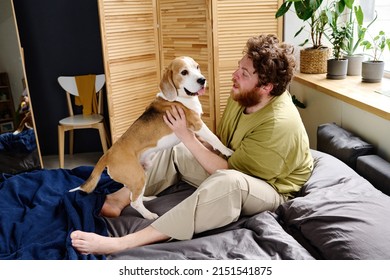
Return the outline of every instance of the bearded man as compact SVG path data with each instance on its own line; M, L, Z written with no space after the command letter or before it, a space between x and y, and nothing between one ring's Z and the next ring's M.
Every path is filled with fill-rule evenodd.
M161 152L154 161L154 165L148 172L145 195L155 195L182 179L197 188L193 194L164 214L147 227L134 233L122 232L114 237L106 237L82 231L75 231L71 233L72 245L82 254L109 254L144 245L174 239L182 240L191 239L194 234L224 226L235 221L242 215L252 215L265 211L274 211L281 204L294 197L311 175L313 166L308 137L300 116L286 88L293 77L295 65L292 45L281 43L275 35L261 35L249 39L237 68L232 75L232 84L231 95L216 133L225 145L234 151L228 159L211 150L186 127L186 119L183 111L175 107L164 116L165 122L183 143L171 149ZM124 207L129 205L129 189L123 188L107 197L101 212L103 216L119 216Z

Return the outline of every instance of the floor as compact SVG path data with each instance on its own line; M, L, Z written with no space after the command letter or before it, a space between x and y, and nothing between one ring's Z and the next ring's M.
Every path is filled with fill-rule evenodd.
M64 160L64 168L66 169L70 169L83 165L95 165L98 160L102 155L102 153L100 152L96 152L92 153L82 153L71 155L66 154ZM55 169L59 168L59 160L58 155L50 155L48 156L43 156L42 158L43 164L45 169Z

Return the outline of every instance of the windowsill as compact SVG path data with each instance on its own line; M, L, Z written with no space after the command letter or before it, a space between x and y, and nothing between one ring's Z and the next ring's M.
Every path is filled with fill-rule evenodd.
M295 73L294 81L301 83L309 87L317 90L366 111L388 120L390 120L390 97L377 92L380 91L385 91L390 92L390 79L386 78L383 78L381 83L363 83L360 76L349 76L345 79L339 80L326 79L326 74L311 74Z

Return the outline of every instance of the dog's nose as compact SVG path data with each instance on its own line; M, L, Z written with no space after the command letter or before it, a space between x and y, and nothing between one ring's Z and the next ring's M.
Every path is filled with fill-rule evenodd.
M200 85L204 85L206 81L206 79L202 77L203 78L199 78L197 81Z

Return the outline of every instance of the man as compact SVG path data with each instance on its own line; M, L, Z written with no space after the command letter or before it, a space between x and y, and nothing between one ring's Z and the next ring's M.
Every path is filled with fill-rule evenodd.
M73 245L80 253L107 254L117 252L139 246L168 240L172 238L182 240L191 239L194 234L226 225L238 219L240 215L252 215L267 210L274 211L282 203L294 197L310 176L313 164L310 152L308 137L300 117L286 89L292 78L295 65L292 46L280 42L275 35L261 35L249 39L244 50L244 55L232 77L233 84L228 102L218 129L217 134L225 145L234 150L232 156L227 159L209 149L187 128L184 112L174 107L164 117L165 122L181 140L181 144L158 155L154 162L154 166L148 172L148 179L145 195L157 194L179 180L183 180L198 188L194 193L142 230L119 237L104 237L93 233L74 231L71 235ZM129 203L129 190L123 188L108 196L102 210L102 214L108 216L118 216Z

